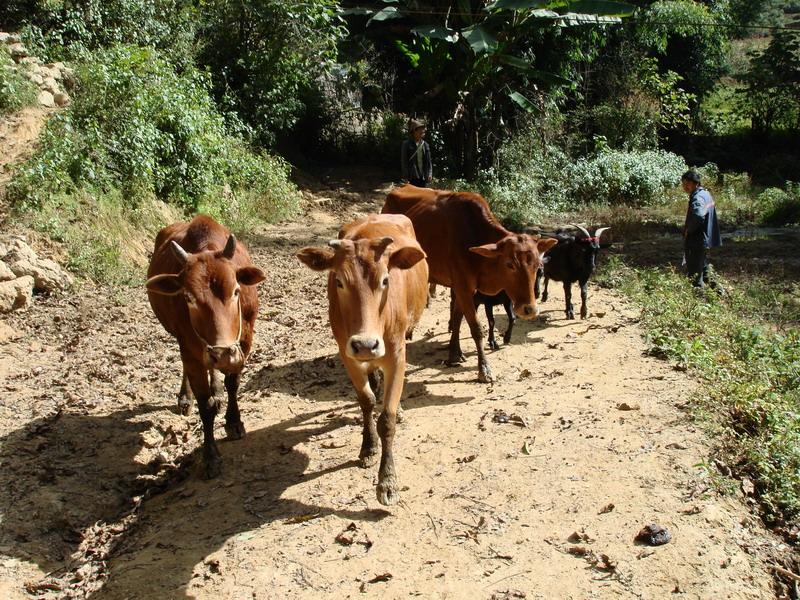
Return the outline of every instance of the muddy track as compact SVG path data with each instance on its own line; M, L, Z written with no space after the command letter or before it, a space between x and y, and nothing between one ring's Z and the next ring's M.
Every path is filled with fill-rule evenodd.
M302 245L326 243L345 219L378 208L387 189L376 181L374 186L346 182L310 190L307 214L296 221L266 228L247 240L256 263L268 271L254 351L245 375L241 403L247 438L222 444L224 475L208 483L197 476L195 453L201 439L198 416L180 417L174 409L180 371L177 348L153 318L142 290L83 287L71 297L41 299L29 313L8 316L0 345L0 598L60 597L125 598L668 598L771 598L771 576L761 555L776 543L734 497L720 497L700 467L709 443L685 413L696 386L686 375L646 355L636 311L611 290L591 289L589 321L565 321L558 288L544 307L546 322L516 324L512 344L488 355L497 380L490 386L477 383L475 349L463 330L466 365L445 368L448 298L442 292L425 314L408 351L409 368L403 399L406 415L395 440L402 503L388 509L377 504L374 492L377 469L359 469L360 414L328 329L323 276L305 269L293 256ZM654 521L669 528L671 543L654 549L633 542L639 528Z

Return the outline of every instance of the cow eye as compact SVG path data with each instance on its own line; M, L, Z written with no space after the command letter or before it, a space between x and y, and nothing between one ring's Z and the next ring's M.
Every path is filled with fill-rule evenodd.
M236 288L233 293L233 297L235 298L239 297L240 293L240 289L238 288Z
M383 277L382 284L381 284L383 288L386 288L389 284L389 276L387 275Z
M344 287L344 285L340 278L336 278L336 284L339 289L343 289Z
M512 262L510 261L509 260L506 264L507 268L511 270L514 270L514 266Z

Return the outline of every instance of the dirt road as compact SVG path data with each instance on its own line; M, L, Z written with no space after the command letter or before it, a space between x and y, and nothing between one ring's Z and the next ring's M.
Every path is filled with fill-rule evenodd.
M565 321L558 287L545 307L546 322L517 324L512 344L488 355L497 380L490 386L477 383L475 348L462 330L468 362L460 368L445 367L448 296L442 292L425 314L409 351L409 370L403 398L406 418L394 442L403 502L390 510L379 505L373 494L377 470L357 467L361 430L355 396L337 358L327 322L323 275L306 270L293 256L302 245L326 243L346 218L378 208L387 189L341 182L341 189L317 189L304 218L265 229L248 240L255 261L269 273L241 403L247 438L221 444L225 473L210 483L197 478L195 452L200 440L199 417L180 418L174 410L180 370L176 346L152 317L143 289L80 288L71 298L42 299L30 312L6 317L0 345L0 598L42 597L247 599L286 598L715 598L771 598L771 577L760 550L776 543L734 497L720 498L700 466L708 443L684 412L696 387L688 376L646 355L635 309L611 291L592 288L589 321ZM638 530L652 521L668 527L674 539L655 549L633 543Z

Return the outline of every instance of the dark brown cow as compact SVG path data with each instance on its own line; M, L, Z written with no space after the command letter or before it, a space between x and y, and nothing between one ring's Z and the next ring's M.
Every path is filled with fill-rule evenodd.
M238 407L237 396L241 373L252 346L254 326L258 310L257 285L265 279L264 271L252 265L247 249L225 228L209 217L201 215L186 223L175 223L161 230L157 236L146 285L151 306L163 327L178 340L183 366L182 382L178 402L180 412L186 415L190 412L192 395L196 398L203 425L205 477L215 477L220 471L221 457L214 439L213 429L219 403L215 398L215 371L224 374L224 384L228 397L225 427L229 439L241 439L245 434Z
M503 289L513 301L515 314L524 319L534 319L539 312L534 293L534 285L542 254L557 242L551 239L541 239L537 236L510 233L497 222L485 200L478 194L424 189L406 185L392 191L387 197L382 212L406 215L411 219L418 241L427 255L431 283L452 287L456 300L452 317L453 325L449 351L449 363L454 364L465 360L461 350L459 333L462 317L466 317L478 352L479 381L492 382L492 374L484 354L482 332L477 320L474 298L475 291L494 296Z
M363 436L360 454L361 466L365 468L374 464L377 453L377 434L381 437L382 452L376 498L384 505L395 504L399 499L392 449L406 366L406 337L417 323L426 304L428 271L425 255L415 238L411 221L402 215L371 215L344 226L339 234L339 239L330 241L328 248L304 247L296 256L314 271L329 271L327 286L330 322L342 361L356 391L363 415ZM372 416L375 403L375 395L368 379L377 368L382 371L385 379L383 409L376 426Z

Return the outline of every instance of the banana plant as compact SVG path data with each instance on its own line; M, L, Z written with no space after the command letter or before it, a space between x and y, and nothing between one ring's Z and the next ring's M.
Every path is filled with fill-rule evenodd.
M513 111L536 112L541 104L528 96L558 88L575 86L575 82L548 67L547 61L537 56L545 36L568 28L583 27L609 27L636 11L635 5L611 0L436 0L381 0L341 9L342 14L351 18L351 31L361 29L361 34L392 45L406 60L408 66L415 72L422 91L420 103L432 117L448 123L460 132L460 160L463 174L473 176L477 168L478 148L481 130L496 131Z

